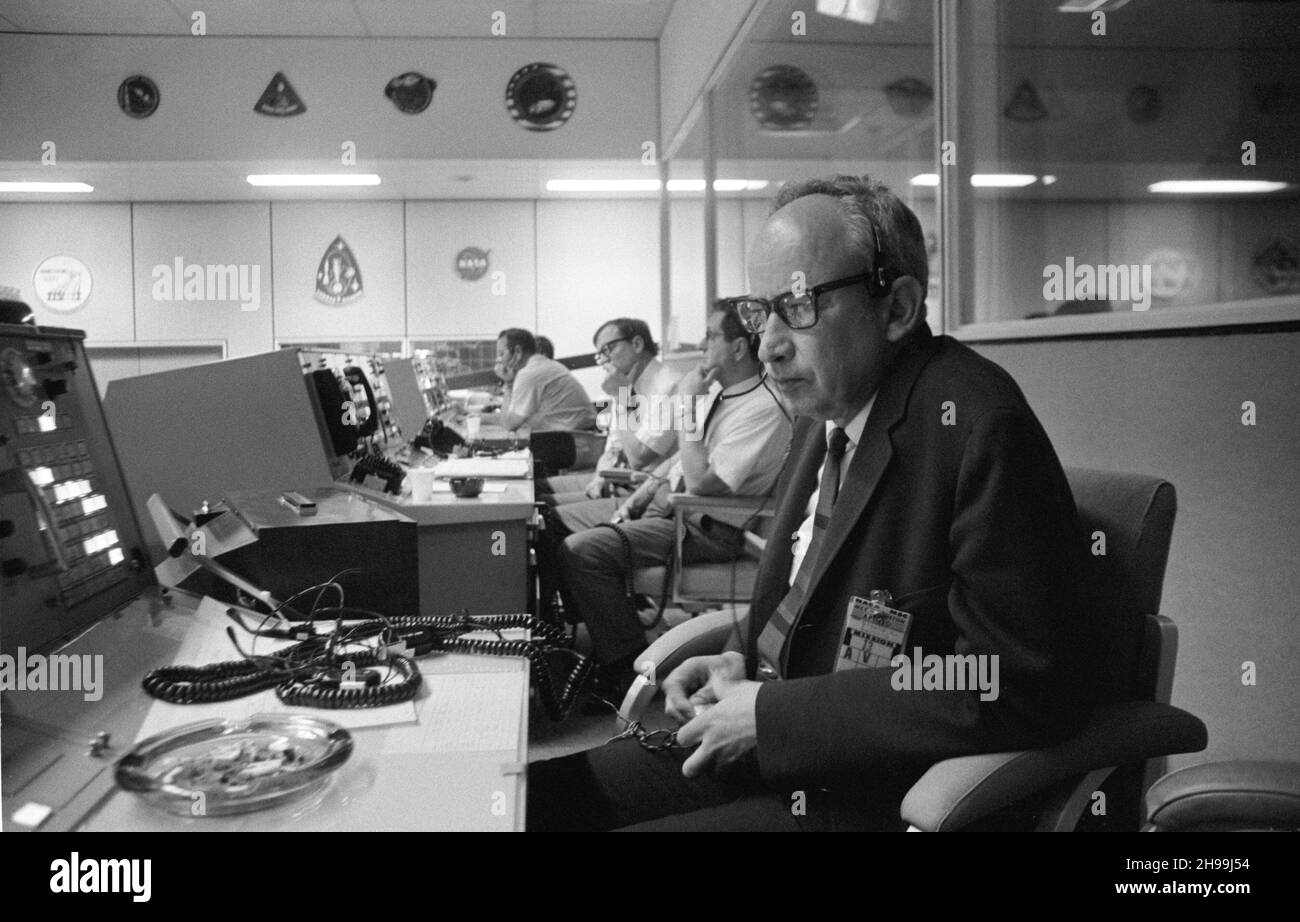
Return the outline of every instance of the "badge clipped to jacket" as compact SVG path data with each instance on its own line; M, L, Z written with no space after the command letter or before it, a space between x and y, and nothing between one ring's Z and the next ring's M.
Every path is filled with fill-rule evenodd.
M834 667L835 672L861 668L877 668L889 666L893 657L903 652L913 616L909 613L892 607L892 596L887 590L873 590L867 598L853 596L848 603L839 654Z

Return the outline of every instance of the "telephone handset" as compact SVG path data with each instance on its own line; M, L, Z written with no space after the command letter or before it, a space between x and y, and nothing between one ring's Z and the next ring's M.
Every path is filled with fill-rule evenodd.
M343 374L346 380L351 386L361 385L364 391L368 408L368 412L363 420L358 412L359 433L362 437L371 435L378 431L380 420L379 408L371 385L363 370L355 366L345 366Z
M309 372L323 414L333 454L337 456L347 455L356 450L359 436L359 426L346 420L355 418L355 414L345 414L345 402L350 401L352 395L331 369L317 369Z
M438 454L448 456L454 453L455 449L466 444L465 440L453 429L436 417L431 417L424 425L421 431L412 442L416 448L426 448Z

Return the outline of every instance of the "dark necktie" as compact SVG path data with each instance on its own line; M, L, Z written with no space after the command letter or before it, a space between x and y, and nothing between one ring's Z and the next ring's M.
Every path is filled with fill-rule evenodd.
M706 438L709 425L715 414L722 405L724 398L720 392L712 402L706 415L701 434L701 438Z
M834 428L829 437L814 517L812 536L795 581L764 627L757 641L758 664L757 675L760 680L776 679L785 675L788 659L788 638L795 626L810 584L812 573L816 567L833 506L838 494L842 459L849 439L844 428Z

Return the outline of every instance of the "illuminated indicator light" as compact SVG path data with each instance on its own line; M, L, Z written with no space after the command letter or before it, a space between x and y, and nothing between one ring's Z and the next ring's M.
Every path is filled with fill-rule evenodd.
M83 514L91 514L106 508L107 504L106 497L99 495L91 495L83 500L81 506Z
M120 548L112 548L108 554L110 565L116 565L120 563L124 560L124 551Z
M56 429L57 422L55 418L43 415L37 418L38 427L40 432L50 432Z
M40 467L29 470L29 477L36 486L47 486L54 482L54 472L49 467Z

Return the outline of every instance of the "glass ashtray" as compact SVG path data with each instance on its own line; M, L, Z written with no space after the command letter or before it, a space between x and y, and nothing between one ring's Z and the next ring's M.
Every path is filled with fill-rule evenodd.
M305 795L324 786L352 752L353 740L347 730L333 723L302 715L259 714L242 721L214 719L179 726L138 743L115 764L115 777L120 788L139 795L149 803L174 814L197 817L230 815L262 809Z

